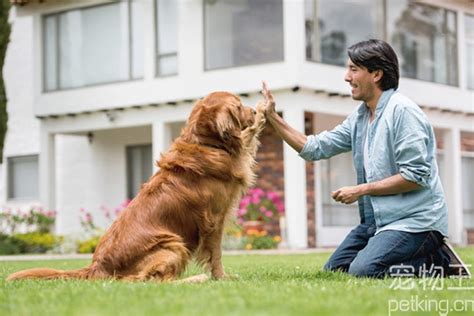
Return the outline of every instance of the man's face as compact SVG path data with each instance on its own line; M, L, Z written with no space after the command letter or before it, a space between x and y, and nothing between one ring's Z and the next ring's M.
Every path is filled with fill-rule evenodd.
M377 88L376 83L375 72L370 73L365 67L355 65L349 57L347 64L347 72L345 76L344 80L350 84L352 97L354 100L358 100L368 102L374 95L374 90Z

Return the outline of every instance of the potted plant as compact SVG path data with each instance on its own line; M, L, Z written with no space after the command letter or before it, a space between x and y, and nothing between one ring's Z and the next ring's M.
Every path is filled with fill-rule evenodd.
M241 199L237 213L238 223L242 225L244 232L248 235L249 230L255 231L261 231L266 230L278 234L279 224L279 218L284 215L284 204L277 193L273 191L265 191L260 188L253 188Z

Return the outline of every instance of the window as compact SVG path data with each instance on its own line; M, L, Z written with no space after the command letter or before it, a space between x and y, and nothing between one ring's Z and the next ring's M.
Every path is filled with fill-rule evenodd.
M383 0L362 0L354 1L344 0L340 1L326 0L305 0L305 9L306 45L306 56L308 60L344 66L348 60L347 48L353 44L362 40L367 40L371 38L382 38L383 36Z
M73 10L45 16L43 20L44 91L51 91L125 80L138 79L143 77L143 30L141 20L143 14L141 2L133 1L125 1L82 9Z
M465 154L462 158L462 166L461 164L462 172L462 183L463 209L464 215L463 217L464 227L469 228L474 228L474 195L471 193L474 192L474 155L471 151L469 154Z
M457 36L457 17L455 12L409 0L392 1L388 0L342 0L338 1L324 0L305 0L306 54L308 60L343 66L347 59L347 48L360 41L372 38L379 38L384 39L392 45L396 52L400 63L401 76L450 85L458 85ZM473 42L467 49L468 66L474 64L474 46ZM472 20L466 18L466 27L472 29ZM470 73L472 79L473 66Z
M360 216L357 202L349 205L344 204L334 201L331 197L331 192L336 190L344 186L355 185L356 174L353 168L352 157L350 153L344 153L335 156L327 160L320 160L321 172L322 190L323 226L354 226L360 223Z
M39 197L39 188L38 165L38 156L36 155L28 156L10 157L7 159L8 173L8 185L7 194L9 199L32 200L37 200Z
M457 56L457 20L455 12L440 8L434 7L409 0L387 1L387 18L388 40L393 46L399 58L402 76L445 84L458 85Z
M172 75L177 74L177 40L178 36L177 32L178 8L177 9L178 2L175 0L156 0L155 4L156 46L157 70L157 75L160 76Z
M468 89L474 90L474 16L469 15L465 15L465 30L466 38L465 36L466 48L466 63L467 85Z
M127 166L127 198L132 199L136 196L140 189L142 184L146 182L151 176L153 171L152 156L152 145L139 145L135 146L130 146L126 148Z
M283 19L282 0L204 0L205 69L214 69L282 61L284 57L283 48Z

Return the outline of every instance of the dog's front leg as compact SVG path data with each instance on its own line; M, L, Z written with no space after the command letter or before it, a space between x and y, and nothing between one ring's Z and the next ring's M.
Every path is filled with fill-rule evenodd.
M266 122L265 113L265 103L262 101L257 104L256 108L255 121L253 125L243 130L242 134L242 138L244 142L244 146L252 151L250 152L256 151L259 144L257 138L262 131L265 127Z
M209 267L211 274L214 279L221 279L226 277L222 263L222 252L221 245L223 229L219 229L213 233L210 237L209 246L210 255L209 262Z

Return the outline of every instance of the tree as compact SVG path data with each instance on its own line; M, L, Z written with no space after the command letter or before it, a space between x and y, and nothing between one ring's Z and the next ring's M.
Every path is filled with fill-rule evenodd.
M10 5L10 0L0 0L0 163L3 162L3 150L5 137L7 129L7 125L8 117L6 106L7 106L7 100L3 77L3 69L6 51L9 41L10 33L11 29L8 21Z

